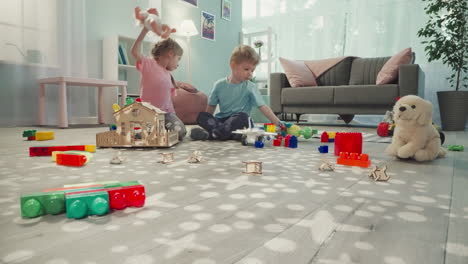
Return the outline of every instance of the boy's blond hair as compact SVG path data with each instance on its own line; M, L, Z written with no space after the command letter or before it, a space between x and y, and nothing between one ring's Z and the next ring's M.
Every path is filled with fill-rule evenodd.
M183 50L179 44L174 40L170 38L167 38L156 43L151 52L152 56L156 58L167 53L167 52L172 51L175 55L180 56L184 55L183 54Z
M253 48L247 45L238 45L233 51L231 55L230 62L234 62L237 64L239 64L246 61L251 63L256 66L259 63L260 59L259 55L256 52Z

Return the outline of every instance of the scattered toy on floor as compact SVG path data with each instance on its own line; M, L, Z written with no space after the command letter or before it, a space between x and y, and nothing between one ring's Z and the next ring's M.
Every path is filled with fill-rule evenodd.
M128 207L140 207L144 206L145 200L145 190L143 185L137 181L121 182L112 181L114 182L93 183L79 184L68 187L50 189L35 193L21 195L20 202L21 214L23 218L32 218L47 214L56 215L66 212L67 217L77 219L83 218L89 215L103 215L108 213L110 209L115 209L119 210Z
M328 153L328 147L327 145L323 145L318 147L318 151L321 153Z
M174 153L158 153L162 156L162 160L158 162L161 163L166 164L174 161Z
M179 143L178 131L165 129L164 125L165 121L165 112L147 102L133 102L132 98L132 103L127 105L118 111L113 113L116 121L116 129L111 129L111 131L102 132L96 134L96 146L101 147L169 147Z
M379 168L376 166L373 168L369 175L369 177L376 181L388 181L390 177L386 172L387 168L387 167L385 164L383 167Z
M448 150L451 151L464 151L464 146L462 145L448 145Z
M338 164L350 166L355 166L364 167L366 168L370 166L371 162L367 154L350 153L346 152L341 152L336 162Z
M50 140L54 139L54 132L52 131L42 131L30 130L27 130L23 131L23 137L27 137L28 142L29 141L34 140L39 141Z
M69 151L73 150L80 151L92 152L96 152L96 146L94 145L71 145L69 146L48 146L30 147L29 150L29 155L32 156L52 156L53 151Z
M244 164L245 162L246 167L244 172L242 173L251 174L262 174L262 162L254 161L243 161Z
M322 171L334 171L334 165L330 162L324 159L322 159L322 163L319 167L319 170Z
M193 151L189 157L188 160L189 163L200 163L202 160L202 155L201 151Z
M405 159L412 158L418 161L430 161L446 155L446 150L441 147L441 137L438 131L432 124L432 103L414 95L408 95L399 99L393 108L395 123L396 125L391 144L387 147L386 152L389 155Z
M117 154L114 155L110 161L110 164L118 165L123 163L124 159L123 159L120 151L118 151Z

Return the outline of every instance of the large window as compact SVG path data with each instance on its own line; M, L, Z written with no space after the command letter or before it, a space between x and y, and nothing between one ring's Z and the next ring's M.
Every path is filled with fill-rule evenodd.
M2 61L22 63L39 63L43 64L56 65L58 53L57 28L57 0L0 0L0 34L1 38L0 59Z

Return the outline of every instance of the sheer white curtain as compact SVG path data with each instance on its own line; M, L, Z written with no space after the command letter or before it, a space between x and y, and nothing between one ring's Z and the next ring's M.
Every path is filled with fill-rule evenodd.
M2 81L0 85L0 125L27 125L36 124L37 92L36 80L39 78L57 76L87 76L86 49L86 29L85 0L0 0L0 77ZM55 120L56 112L57 89L47 89L47 115L51 120ZM86 96L88 92L85 88L81 91L70 91L69 107L74 108L70 101L74 102L73 98ZM83 114L87 115L87 100L84 100L84 109Z
M436 96L436 91L448 89L449 85L445 79L449 74L447 69L439 62L429 64L424 53L424 48L416 34L418 29L422 27L427 18L424 12L424 2L417 0L330 0L326 1L310 0L243 0L243 30L247 32L261 30L271 26L278 36L278 51L276 55L292 59L318 59L349 55L363 57L390 56L407 47L411 47L416 54L416 63L420 65L425 73L425 90L422 96L434 103L434 120L439 123L438 106ZM380 120L381 116L357 116L357 120L363 123L377 124Z

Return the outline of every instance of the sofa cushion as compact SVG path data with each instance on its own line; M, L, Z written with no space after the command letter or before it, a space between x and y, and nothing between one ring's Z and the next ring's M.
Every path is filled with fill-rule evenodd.
M381 85L377 85L364 85L342 86L338 86L334 87L334 104L358 105L362 104L371 105L393 105L399 95L398 90L398 85L394 84Z
M317 86L313 87L308 87L286 88L282 89L281 96L281 103L285 105L294 105L317 104L333 104L333 87L324 87Z
M328 70L317 78L317 82L319 86L329 86L348 85L349 81L352 62L356 57L348 57L343 60Z
M394 82L398 77L399 67L404 64L408 64L412 62L412 52L411 48L406 48L393 56L384 64L382 68L379 72L376 79L376 84L379 85L384 84L388 84Z
M376 58L357 58L353 60L351 67L349 85L362 85L375 84L376 82L377 75L380 71L385 63L391 58L389 57L378 57Z
M316 86L317 84L315 76L305 64L304 61L297 61L285 59L280 57L279 60L284 70L288 80L292 87Z

